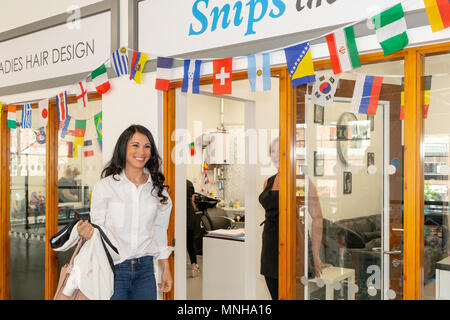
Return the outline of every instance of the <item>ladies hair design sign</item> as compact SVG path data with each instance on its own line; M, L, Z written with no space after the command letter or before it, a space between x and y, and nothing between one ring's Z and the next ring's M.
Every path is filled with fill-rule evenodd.
M110 57L111 49L111 12L106 12L80 19L80 28L72 28L67 24L63 24L8 40L0 42L0 87L4 87L31 82L91 71Z

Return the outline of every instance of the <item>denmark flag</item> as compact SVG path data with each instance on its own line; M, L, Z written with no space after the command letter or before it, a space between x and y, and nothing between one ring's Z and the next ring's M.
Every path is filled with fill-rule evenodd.
M225 59L219 59L213 61L213 94L231 94L232 90L232 58L227 58Z

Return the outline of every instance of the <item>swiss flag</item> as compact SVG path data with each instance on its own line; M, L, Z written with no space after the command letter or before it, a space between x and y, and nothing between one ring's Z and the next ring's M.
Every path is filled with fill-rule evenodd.
M232 58L227 58L225 59L219 59L213 61L213 94L231 94L232 90Z

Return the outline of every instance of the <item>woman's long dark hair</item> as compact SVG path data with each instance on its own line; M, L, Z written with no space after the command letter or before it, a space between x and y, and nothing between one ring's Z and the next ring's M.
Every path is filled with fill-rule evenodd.
M139 125L130 125L120 136L116 144L112 158L103 170L101 176L103 178L112 175L114 180L118 180L114 176L119 174L125 169L126 161L126 152L128 143L132 136L137 132L145 135L149 139L151 146L151 154L150 158L144 166L149 170L153 185L152 193L156 188L158 197L160 198L160 203L165 204L167 203L168 197L163 194L163 190L168 186L164 185L165 178L160 169L162 162L156 147L153 136L149 130L143 126Z

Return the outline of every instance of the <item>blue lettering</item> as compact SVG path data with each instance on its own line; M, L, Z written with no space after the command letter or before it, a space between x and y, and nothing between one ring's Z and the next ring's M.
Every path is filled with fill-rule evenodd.
M251 0L245 5L249 6L249 13L248 18L247 31L245 35L253 34L257 33L253 30L253 27L254 23L259 22L265 15L267 11L268 5L268 0ZM255 17L255 10L257 3L261 4L261 12L259 16L260 17Z
M225 29L229 26L230 22L229 18L230 6L231 5L227 4L219 11L219 7L214 7L211 13L211 16L213 16L213 20L211 28L211 32L217 29L217 25L220 17L223 13L222 24L222 28Z
M216 6L208 10L209 0L195 0L192 9L192 13L195 20L189 27L189 36L202 34L210 28L210 31L213 32L219 28L226 29L233 23L235 27L240 26L245 19L247 22L245 36L249 35L256 34L255 28L256 24L268 16L274 19L281 17L286 12L287 8L284 0L250 0L246 3L242 0L234 0L234 4L225 4L222 6ZM297 9L302 9L301 0L297 0ZM315 1L319 4L323 0L303 0L311 2ZM333 2L338 0L325 0L328 2Z
M197 35L201 34L205 32L208 26L208 21L206 16L199 10L198 5L201 1L205 3L205 9L206 7L207 9L209 0L197 0L194 4L192 10L192 12L195 18L200 22L202 26L200 31L194 31L192 23L190 26L189 35Z
M243 19L241 16L242 10L242 3L243 2L239 1L237 2L236 2L233 8L235 11L234 25L237 26L238 26L242 23Z
M278 13L277 15L274 14L274 10L272 9L269 15L269 16L273 18L277 18L283 15L286 9L286 6L284 2L280 0L273 0L273 4L277 7L279 12Z

